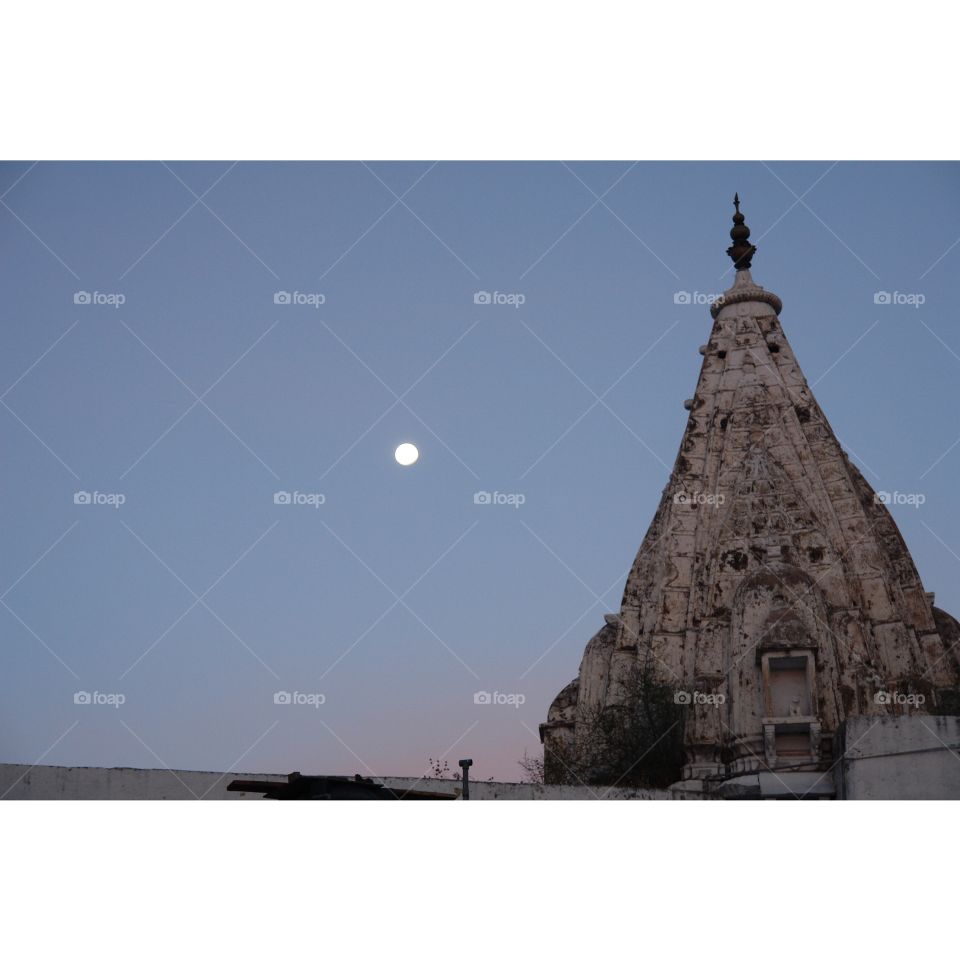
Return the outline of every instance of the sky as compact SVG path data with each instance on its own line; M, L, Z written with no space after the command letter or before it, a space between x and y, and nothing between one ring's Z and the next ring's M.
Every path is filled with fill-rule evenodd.
M706 299L732 283L726 250L735 190L757 246L752 277L784 300L781 322L816 396L842 443L876 490L905 495L890 507L936 604L960 615L960 523L955 478L960 462L958 289L960 285L960 167L953 163L10 163L0 165L0 439L4 453L0 566L0 762L286 773L417 775L470 756L474 779L519 780L519 758L540 752L537 729L556 693L576 675L586 641L619 606L624 581L671 472L712 321ZM393 452L404 441L420 449L415 465L399 466Z

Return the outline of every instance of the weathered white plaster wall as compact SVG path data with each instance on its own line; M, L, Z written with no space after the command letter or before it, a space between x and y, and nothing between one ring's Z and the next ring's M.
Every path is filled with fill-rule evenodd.
M228 793L226 787L234 778L286 779L282 776L270 775L153 769L39 766L0 763L0 798L38 800L62 799L77 800L112 799L129 800L262 799L259 794Z
M561 785L551 785L481 781L470 781L470 800L593 800L597 799L662 800L676 799L668 790L647 790ZM404 777L374 777L376 781L398 790L411 789L460 794L461 785L458 781L440 780L421 780Z
M846 721L841 747L844 758L841 762L840 798L849 800L868 799L960 799L960 717L914 715L883 718L859 717Z
M115 799L123 800L262 799L260 794L227 792L226 786L234 779L251 779L286 780L283 774L229 773L152 769L40 766L0 763L0 799L40 800L63 799L78 800ZM673 799L668 791L596 788L577 786L547 786L531 784L470 781L471 800L510 800ZM451 780L421 779L413 777L379 777L374 780L395 789L413 789L459 796L461 783Z

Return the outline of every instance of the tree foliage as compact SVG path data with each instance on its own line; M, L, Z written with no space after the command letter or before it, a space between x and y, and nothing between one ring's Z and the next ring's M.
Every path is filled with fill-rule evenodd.
M675 689L660 681L649 663L633 667L621 684L621 697L615 703L580 709L577 715L575 738L545 747L544 764L545 782L609 786L663 788L680 779L683 762L684 706L675 702Z

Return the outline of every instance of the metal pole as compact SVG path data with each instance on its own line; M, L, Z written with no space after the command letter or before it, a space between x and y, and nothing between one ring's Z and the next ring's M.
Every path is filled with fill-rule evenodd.
M473 762L472 759L460 759L459 764L462 770L462 782L463 786L462 797L463 800L469 800L469 769Z

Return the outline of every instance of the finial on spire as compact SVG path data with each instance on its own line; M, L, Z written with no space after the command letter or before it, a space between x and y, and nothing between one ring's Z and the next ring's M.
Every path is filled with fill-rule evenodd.
M733 243L726 251L733 261L737 271L750 268L752 258L757 248L749 243L750 229L746 225L744 216L740 211L740 201L738 193L735 193L734 201L735 211L733 218L734 225L730 232Z

